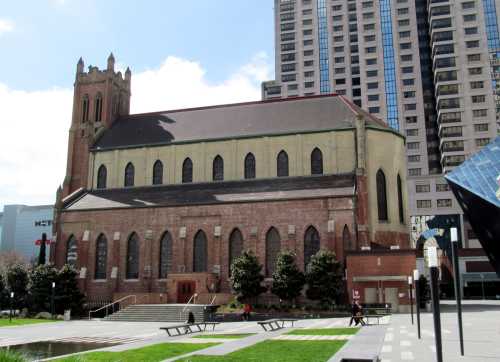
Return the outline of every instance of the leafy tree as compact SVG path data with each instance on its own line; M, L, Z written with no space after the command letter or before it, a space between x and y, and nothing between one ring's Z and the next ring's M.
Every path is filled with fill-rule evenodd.
M9 295L5 284L4 279L2 275L0 275L0 310L3 309L5 309L8 305L8 301Z
M267 290L261 284L264 278L262 274L262 266L255 255L250 251L246 251L242 253L243 254L234 260L231 266L231 275L230 279L232 288L237 295L237 300L241 302L254 298Z
M77 277L78 273L74 268L66 264L59 271L57 275L56 286L56 309L57 313L63 313L64 310L68 309L72 309L72 314L76 315L80 314L83 310L84 297L78 287Z
M30 304L29 308L30 312L35 313L44 311L46 312L51 311L52 282L57 282L58 273L56 268L48 263L43 265L39 265L30 271L30 281L31 285L30 290Z
M272 292L282 300L291 301L299 296L305 283L305 276L299 269L296 264L296 256L294 252L284 250L278 256L276 262L276 267L273 276Z
M25 266L21 264L15 264L10 266L7 270L6 275L6 279L7 285L9 292L14 292L13 306L17 309L22 309L27 305L28 289L28 285L29 281L28 272Z
M312 257L307 269L306 279L308 286L306 292L306 296L312 300L318 300L321 304L330 305L335 302L339 302L344 293L343 269L341 263L337 260L334 252L325 250L321 250Z

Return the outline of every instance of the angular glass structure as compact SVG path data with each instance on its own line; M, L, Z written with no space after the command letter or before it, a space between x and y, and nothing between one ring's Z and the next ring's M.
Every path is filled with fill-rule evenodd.
M498 275L500 275L500 195L498 191L500 187L500 136L497 136L493 141L448 174L445 177L464 212L468 218L472 227Z

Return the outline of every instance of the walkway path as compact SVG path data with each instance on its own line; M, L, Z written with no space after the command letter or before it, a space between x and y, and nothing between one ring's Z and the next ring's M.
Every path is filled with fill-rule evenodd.
M476 301L465 301L463 319L465 356L460 355L457 317L454 302L441 302L443 312L441 316L443 348L443 361L448 362L462 361L467 362L477 362L500 361L500 303L495 301L488 302ZM421 317L422 325L421 334L422 338L418 340L416 322L412 326L410 315L393 315L391 325L387 329L381 350L381 362L417 361L421 362L436 361L434 328L432 313L423 313Z

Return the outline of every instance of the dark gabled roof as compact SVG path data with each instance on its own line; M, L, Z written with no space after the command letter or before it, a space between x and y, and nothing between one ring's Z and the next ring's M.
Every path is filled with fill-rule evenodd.
M390 130L385 123L355 105L343 97L334 94L330 95L243 103L167 111L124 116L116 120L110 129L104 131L94 145L94 151L157 145L237 138L267 135L286 134L304 132L314 132L355 127L355 117L362 114L368 126Z
M283 200L346 196L353 196L355 180L353 173L335 175L276 178L204 183L185 184L129 188L94 190L88 191L75 200L71 200L62 207L66 210L75 211L101 209L160 207L198 205Z

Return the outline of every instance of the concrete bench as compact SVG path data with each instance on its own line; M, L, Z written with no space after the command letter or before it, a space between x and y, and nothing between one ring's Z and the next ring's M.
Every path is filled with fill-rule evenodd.
M366 320L366 324L369 325L370 323L370 319L375 319L377 320L377 324L380 324L380 319L384 317L391 315L389 314L367 314L369 315L365 315L355 316L358 318L362 318Z
M214 331L216 325L221 324L218 322L196 322L198 323L187 324L189 323L176 325L165 327L161 327L160 330L165 330L169 336L178 336L178 335L194 333L199 332L206 331L207 326L212 326L212 331Z
M285 327L285 322L290 322L292 327L297 320L298 319L284 318L277 318L275 319L271 319L263 321L258 322L259 325L266 331L272 331L281 329Z

